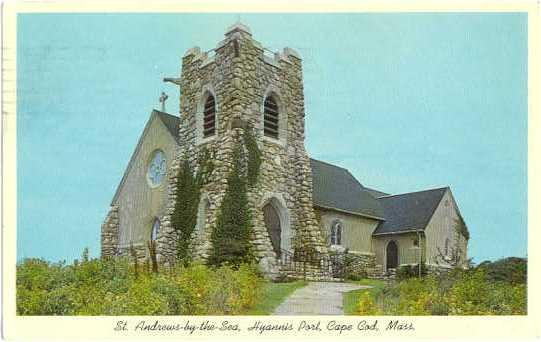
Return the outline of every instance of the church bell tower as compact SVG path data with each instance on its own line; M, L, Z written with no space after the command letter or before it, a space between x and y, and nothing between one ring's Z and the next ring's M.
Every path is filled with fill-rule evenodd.
M192 245L193 254L196 259L205 260L209 257L211 245L210 236L227 187L227 177L232 167L232 151L247 127L251 128L260 151L262 161L256 185L248 188L248 198L252 219L253 232L251 240L255 256L263 272L272 277L280 272L280 259L284 253L291 253L300 248L309 248L320 253L327 253L315 216L312 199L312 180L310 162L304 147L305 117L301 57L292 48L285 48L280 52L270 52L254 39L249 28L240 22L227 29L224 39L212 50L203 52L197 47L189 49L183 56L180 82L180 107L179 152L172 167L167 214L163 222L161 236L158 240L158 253L163 259L175 255L170 218L175 202L175 177L181 160L188 160L195 168L198 154L204 147L213 157L214 169L208 183L203 186L199 206L198 221Z

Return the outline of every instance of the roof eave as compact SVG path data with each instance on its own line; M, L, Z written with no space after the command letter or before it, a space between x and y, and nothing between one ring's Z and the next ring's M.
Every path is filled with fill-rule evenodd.
M169 132L169 130L159 116L157 110L153 110L144 128L142 133L139 138L136 146L131 156L127 166L124 172L120 182L116 190L111 202L111 206L115 205L121 190L126 180L128 174L131 169L134 162L136 156L141 147L143 141L148 131L153 120L158 119L158 120L167 132ZM174 139L177 144L178 143L177 139Z
M410 229L406 230L396 231L391 232L375 233L371 234L374 236L389 235L394 235L411 233L420 232L424 232L424 229Z
M385 221L386 220L382 217L375 216L363 213L350 211L338 208L327 206L316 204L314 204L314 207L317 208L329 210L332 210L340 212L357 216L360 216L372 219L383 221Z

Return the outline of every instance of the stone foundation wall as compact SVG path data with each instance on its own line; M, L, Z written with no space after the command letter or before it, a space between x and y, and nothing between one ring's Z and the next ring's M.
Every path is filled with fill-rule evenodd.
M379 279L382 275L383 271L381 265L376 265L376 257L374 253L369 253L349 252L347 257L351 260L351 264L348 265L348 272L349 272L360 277L366 277L372 279Z
M118 207L112 205L101 227L101 257L108 257L118 255L119 231L119 224Z
M447 267L438 265L428 264L427 263L426 268L428 274L433 274L438 276L442 274L444 274L452 270L452 267Z

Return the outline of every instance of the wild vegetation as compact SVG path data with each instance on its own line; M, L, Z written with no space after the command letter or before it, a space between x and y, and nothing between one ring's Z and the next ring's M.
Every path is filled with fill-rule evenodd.
M518 258L510 258L492 262L485 262L471 269L467 270L456 268L439 275L429 275L419 278L413 277L388 283L377 282L372 289L354 291L347 294L344 299L346 313L360 315L525 315L527 311L526 272L526 260Z
M262 304L261 294L265 291L273 293L273 284L264 281L252 265L243 264L236 267L222 266L213 268L199 264L184 265L180 264L174 267L161 268L159 273L152 272L150 263L139 264L139 269L135 271L135 265L126 258L102 259L89 259L86 252L81 261L68 265L64 263L52 263L39 259L25 259L17 265L17 314L22 315L201 315L244 314L257 308L260 314L272 309L272 305ZM274 297L281 301L287 293L276 293Z

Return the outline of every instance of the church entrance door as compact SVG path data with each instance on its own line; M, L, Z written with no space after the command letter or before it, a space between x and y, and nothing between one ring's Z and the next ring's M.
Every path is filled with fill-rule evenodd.
M277 211L271 203L267 203L263 208L264 222L271 240L272 245L274 250L278 257L282 256L281 255L281 230L280 219L279 215Z
M394 241L390 241L387 245L386 250L386 269L396 269L398 265L398 249L397 245Z

